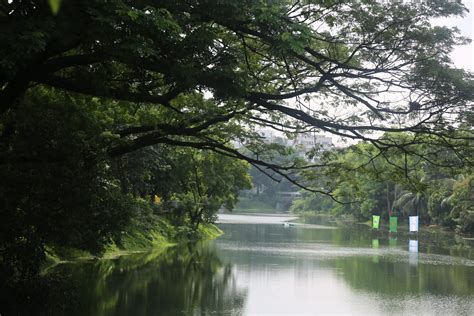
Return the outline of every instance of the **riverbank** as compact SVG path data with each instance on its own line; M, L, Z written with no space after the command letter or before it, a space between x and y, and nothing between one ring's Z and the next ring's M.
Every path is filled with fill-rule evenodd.
M0 314L32 314L28 312L22 313L23 309L30 310L45 311L39 314L53 314L50 310L64 311L71 306L79 307L77 298L81 294L77 290L83 280L95 280L96 284L93 288L99 288L111 277L109 269L119 263L126 263L121 272L138 270L154 262L165 261L169 253L179 252L181 248L195 247L199 240L210 240L224 234L215 224L201 223L196 231L188 226L174 226L169 219L155 215L147 215L146 220L135 221L117 238L109 243L101 254L94 254L82 250L48 246L45 252L46 259L43 263L39 274L27 279L18 280L4 284L0 290ZM70 265L77 267L97 267L102 272L94 277L87 273L79 278L73 277L68 273L61 273L62 269Z
M196 230L188 226L174 226L168 219L158 216L153 216L147 219L146 227L143 227L143 223L132 223L127 231L123 231L119 237L109 243L101 254L93 254L89 252L77 249L60 247L48 246L45 251L46 259L41 269L43 274L56 265L62 263L74 261L89 260L107 260L116 258L122 256L153 251L154 252L160 252L170 247L189 242L200 240L208 240L216 238L224 233L214 224L206 223L201 223Z
M334 216L330 214L317 214L310 212L305 212L300 214L298 222L309 224L335 226L342 226L361 225L366 226L370 230L372 226L372 220L362 221L362 222L350 215ZM455 229L438 225L419 225L419 233L430 235L441 235L444 237L460 240L473 241L474 239L472 235L460 234ZM409 233L409 226L407 221L399 221L397 229L398 233ZM386 221L381 221L379 229L373 231L389 231L389 223Z

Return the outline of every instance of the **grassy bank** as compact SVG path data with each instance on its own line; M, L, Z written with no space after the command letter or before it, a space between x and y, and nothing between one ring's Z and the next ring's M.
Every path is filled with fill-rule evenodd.
M106 259L112 259L120 256L144 252L160 252L171 246L192 241L214 239L224 233L216 226L212 224L206 223L199 225L198 229L192 229L187 226L174 226L165 218L154 215L147 217L147 221L136 221L131 224L127 230L122 232L122 234L110 242L106 247L103 253L99 254L93 254L86 251L75 249L50 246L45 249L46 260L43 266L43 273L55 265L62 262L81 260Z
M35 310L48 311L43 314L55 314L49 312L50 308L62 310L76 303L75 298L78 294L76 284L79 280L73 278L69 275L54 269L58 264L68 262L84 262L89 261L90 265L104 267L103 272L93 277L97 287L93 287L90 291L97 291L97 288L103 289L106 280L115 265L126 264L120 267L120 271L132 271L163 258L168 258L181 251L180 247L169 248L179 244L183 245L189 242L216 238L223 233L216 225L206 223L199 225L198 229L194 230L186 226L173 226L169 220L163 217L148 213L130 224L125 231L108 243L102 253L96 254L81 250L50 245L45 248L46 259L41 266L40 273L27 279L22 279L7 283L0 288L0 314L21 314L22 307L29 308L33 305ZM120 260L108 260L120 257ZM182 247L186 249L194 247Z

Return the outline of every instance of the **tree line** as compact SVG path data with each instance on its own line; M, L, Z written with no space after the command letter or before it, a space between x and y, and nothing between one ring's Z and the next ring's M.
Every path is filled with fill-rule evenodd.
M456 163L457 158L447 151L430 147L421 142L403 150L393 149L381 155L376 155L377 149L373 144L361 143L326 153L324 158L331 162L334 166L319 172L308 172L308 176L319 185L333 192L333 199L303 192L303 197L294 201L291 210L296 213L307 212L311 214L333 214L337 215L348 214L353 215L360 220L369 220L372 215L380 215L388 221L389 216L398 216L400 220L406 221L408 216L419 215L422 225L438 225L453 229L463 234L474 234L474 177L472 168ZM386 134L381 138L392 139L410 137L404 134ZM435 150L434 160L426 161L429 152ZM408 156L404 150L416 152L419 156Z

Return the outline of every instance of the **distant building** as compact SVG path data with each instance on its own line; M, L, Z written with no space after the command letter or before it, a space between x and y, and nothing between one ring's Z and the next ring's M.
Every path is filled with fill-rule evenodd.
M314 133L305 133L297 134L296 138L290 139L281 134L280 134L273 130L269 129L263 129L257 133L262 137L262 138L265 143L273 143L285 146L294 148L299 156L303 157L309 151L315 148L323 150L328 150L335 146L334 145L331 137L321 135ZM239 141L233 141L232 143L234 147L239 148L244 145Z
M299 151L306 152L317 147L326 150L330 149L333 145L332 139L333 138L329 137L308 132L309 133L302 133L297 135L295 139L289 139L281 135L277 135L275 131L271 130L263 130L258 133L263 137L266 143L276 143L282 145L295 147Z
M304 134L299 134L295 140L294 140L292 145L300 148L301 150L306 151L310 150L316 147L321 147L324 151L330 149L333 145L331 136L329 137L312 133L306 133Z

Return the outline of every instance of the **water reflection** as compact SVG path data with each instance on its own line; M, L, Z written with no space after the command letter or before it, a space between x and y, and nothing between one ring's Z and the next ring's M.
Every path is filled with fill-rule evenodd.
M396 247L397 245L397 236L391 232L389 232L389 246L392 247Z
M409 261L410 265L417 266L418 264L418 240L411 240L410 238L408 246L409 256Z
M379 249L379 239L372 239L372 248L375 249ZM377 263L379 262L379 254L377 253L372 256L372 262Z
M247 288L248 292L244 313L274 313L293 314L301 313L330 314L334 313L353 314L437 314L470 315L474 313L474 261L467 258L449 256L442 254L450 251L438 243L432 243L430 247L425 247L423 253L418 253L418 240L409 242L409 236L404 234L390 235L363 229L313 230L301 230L292 227L288 229L273 225L263 226L222 225L222 229L229 233L217 241L219 256L222 260L232 262L238 272L236 280L240 286ZM432 249L442 249L441 253L435 253ZM470 254L468 247L465 253ZM449 239L442 242L449 243Z
M220 224L226 234L214 242L171 248L162 253L139 254L111 260L65 264L57 267L54 272L71 277L77 290L75 297L78 303L60 314L92 315L200 315L215 314L236 315L259 314L393 314L445 314L474 315L474 264L472 248L464 243L454 244L452 239L427 237L420 233L417 240L410 240L408 234L373 231L364 226L349 227L340 229L321 229L314 227L261 224Z
M152 253L122 257L116 260L107 260L87 263L62 265L56 269L65 274L71 274L80 290L79 296L80 306L76 306L67 314L88 315L172 315L176 314L193 315L200 315L210 313L216 310L237 315L243 307L246 295L245 289L236 288L231 263L224 264L217 256L213 248L201 244L173 248L163 253L156 254Z

